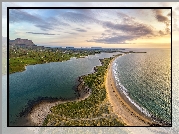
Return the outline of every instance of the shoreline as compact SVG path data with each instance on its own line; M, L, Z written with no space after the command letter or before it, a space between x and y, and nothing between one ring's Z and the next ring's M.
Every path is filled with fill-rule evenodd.
M126 126L161 126L164 124L156 122L149 117L146 117L144 113L143 113L138 109L130 102L129 101L125 95L126 94L120 93L117 89L115 82L115 79L113 78L112 69L112 64L115 59L120 56L117 56L112 59L109 64L105 75L104 76L105 79L104 82L106 89L106 97L109 101L111 105L112 109L112 112L116 114ZM83 76L86 76L84 75L78 77L78 82L79 82L76 87L75 90L78 95L78 97L73 99L68 100L64 99L65 100L57 99L53 101L52 99L39 101L39 102L34 105L32 105L30 112L28 110L24 117L23 118L24 122L23 125L28 124L25 126L43 126L43 123L47 115L51 113L50 108L56 105L69 102L75 101L79 101L84 100L90 96L92 92L88 87L84 85ZM96 72L96 66L94 68L94 72L92 73ZM101 60L99 59L101 63L102 64ZM21 125L19 125L19 126L23 126ZM22 125L22 121L21 120Z
M70 102L77 101L85 100L87 98L92 94L92 90L86 86L83 84L85 84L83 80L83 76L89 75L87 74L78 77L78 84L76 86L75 91L78 95L79 96L75 98L70 100L69 99L65 100L57 99L53 101L52 99L46 100L42 100L38 102L34 105L31 106L29 112L27 109L27 111L23 113L23 118L19 120L22 120L23 124L26 124L26 126L43 126L43 123L48 114L50 114L51 113L50 108L59 104ZM91 73L95 73L97 71L96 67L98 66L94 66L93 70L95 70ZM98 60L103 64L101 59ZM21 126L22 123L18 125Z
M64 101L60 100L55 102L41 102L35 106L34 106L30 112L31 113L28 113L27 117L26 117L30 123L31 124L35 124L32 126L43 126L43 123L48 114L50 114L51 113L50 108L52 108L54 106L64 103L75 101L79 101L84 100L90 96L91 92L91 89L90 91L85 94L86 93L81 93L81 96L77 98L72 100L68 100ZM84 89L83 91L85 92Z
M117 89L115 81L113 77L112 70L113 61L118 57L115 57L110 63L107 70L105 83L107 95L109 101L112 107L114 113L128 126L161 126L161 124L157 124L159 123L153 121L152 118L148 117L133 105L122 92L121 90L121 92Z
M43 126L43 123L48 114L50 114L51 113L50 108L52 108L52 107L60 104L69 102L78 101L84 100L90 96L92 92L91 89L84 85L84 82L82 77L86 75L82 75L83 76L79 76L78 79L79 84L77 84L75 91L78 95L78 97L73 99L61 100L60 99L56 101L48 100L43 100L32 106L32 107L29 113L25 113L25 117L24 119L28 125L33 126ZM95 67L96 69L96 65L94 68L94 72L96 72ZM87 75L89 74L85 74Z

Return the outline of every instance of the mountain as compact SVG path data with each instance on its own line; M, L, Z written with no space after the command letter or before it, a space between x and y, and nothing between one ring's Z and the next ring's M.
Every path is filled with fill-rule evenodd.
M14 40L10 40L9 38L9 45L14 45L27 46L37 46L31 41L33 40L24 39L18 38Z

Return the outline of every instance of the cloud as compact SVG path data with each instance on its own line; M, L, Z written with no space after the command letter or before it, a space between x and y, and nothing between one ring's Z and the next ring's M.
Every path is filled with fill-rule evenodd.
M86 32L88 31L80 28L75 28L77 29L73 29L79 32Z
M56 16L52 17L48 17L48 23L50 24L57 25L66 26L70 26L70 24L60 21L61 18L57 16L55 17ZM60 29L61 29L61 28L60 27Z
M162 36L163 35L167 35L161 30L159 30L159 34Z
M26 12L20 9L10 9L9 12L9 21L10 23L21 22L26 22L35 23L35 24L40 22L44 22L43 21L40 17L41 16L37 16L29 14Z
M135 39L139 37L135 35L117 35L115 36L111 36L96 38L98 39L87 40L87 42L94 42L98 43L111 44L129 44L125 42L128 41L130 41Z
M104 28L104 32L99 35L98 33L97 37L87 40L89 42L98 42L111 44L110 43L116 44L121 43L125 44L127 41L131 41L139 38L148 37L153 37L158 35L162 36L168 33L170 33L170 29L168 27L170 22L169 17L170 13L164 17L163 10L151 10L148 14L148 11L138 10L133 12L139 12L143 14L147 13L148 15L152 11L156 14L153 16L157 19L155 20L166 24L166 28L159 31L154 29L149 23L139 21L138 19L142 19L143 16L138 18L133 17L128 14L123 13L123 10L108 10L102 9L98 10L94 9L65 9L61 10L45 11L46 14L41 15L29 12L29 13L25 10L13 9L10 14L10 23L20 22L24 21L25 22L31 23L35 26L46 32L41 32L37 33L33 32L26 32L32 34L55 35L48 32L49 31L55 30L55 32L61 32L70 34L75 35L81 32L83 33L92 31L93 29L88 30L89 26L95 26L91 24L95 23L98 28L98 25L100 29ZM59 30L59 29L63 28L63 31ZM71 27L74 26L79 28ZM151 16L151 14L147 16Z
M144 36L144 35L153 34L153 33L152 29L148 26L144 25L145 24L136 23L132 25L128 24L115 24L111 22L104 22L103 25L104 28L108 28L112 30L119 31L123 31L121 32L139 35Z
M125 42L134 40L136 39L145 37L150 38L148 37L156 36L156 33L153 27L137 21L136 20L134 17L128 16L128 15L121 12L117 12L117 16L119 17L120 23L116 22L107 21L103 21L102 24L103 28L105 28L104 34L103 32L101 35L101 37L94 38L90 40L87 40L87 42L93 42L109 44L128 44ZM158 34L160 34L159 32Z
M9 21L11 23L16 23L25 22L35 24L33 25L44 31L52 30L56 30L60 28L60 26L70 27L71 26L70 23L84 24L88 24L95 23L100 24L101 21L97 19L96 20L94 16L95 11L93 11L90 9L82 9L60 10L55 10L51 11L51 13L56 14L51 17L45 18L37 14L31 14L26 11L27 10L17 9L12 9L10 10ZM86 30L82 29L76 29L76 31L81 32L86 32Z
M160 35L164 35L171 34L171 29L168 27L171 25L171 21L167 18L171 17L171 12L168 13L167 16L164 16L162 10L163 9L156 9L152 10L155 12L155 18L159 21L157 22L161 22L165 24L166 25L164 33L163 31L161 32L160 30L159 33Z
M44 31L53 30L53 26L48 24L36 24L34 25Z
M169 13L166 15L170 17L171 15L171 13Z
M74 34L78 34L75 32L65 32L63 33Z
M154 13L155 13L155 17L158 21L159 22L165 23L167 27L168 25L169 27L170 19L169 21L168 17L164 16L162 10L163 9L153 9ZM168 13L167 16L171 15L171 13Z
M127 23L134 22L135 18L127 15L128 14L125 14L121 12L117 12L117 16L122 19L123 24L124 23Z
M57 34L50 34L50 33L35 33L35 32L26 32L26 33L30 33L30 34L42 34L42 35L57 35ZM59 35L59 34L58 35Z
M95 19L95 18L90 16L87 14L80 13L68 11L69 12L67 12L63 15L63 19L67 21L74 22L72 23L84 24L88 24L95 23L99 24L101 21L97 19Z
M156 19L160 22L164 22L168 21L168 18L162 15L158 14L157 16L156 14Z
M42 16L35 14L34 15L30 14L24 10L18 9L10 9L9 20L10 23L16 23L25 22L35 24L33 25L41 29L42 30L46 31L49 30L53 30L58 28L58 26L70 26L70 25L61 21L57 18L55 16L47 18L43 18Z

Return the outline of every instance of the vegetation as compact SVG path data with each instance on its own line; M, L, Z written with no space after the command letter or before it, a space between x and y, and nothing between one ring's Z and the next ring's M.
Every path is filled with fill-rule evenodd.
M9 71L10 75L12 73L23 71L25 70L25 66L29 65L46 63L51 62L59 62L69 60L73 57L77 57L78 58L90 55L93 55L97 53L100 53L100 51L92 50L86 50L86 51L78 49L76 50L67 49L55 48L36 47L29 48L14 46L10 46L9 53Z
M114 57L109 58L101 59L102 65L95 67L95 72L82 77L82 81L83 80L86 87L91 88L92 92L90 96L84 100L78 101L73 101L57 105L51 108L51 114L48 115L44 121L43 125L46 126L123 126L124 124L120 122L120 119L116 115L112 113L111 107L106 97L106 92L105 88L104 79L108 66L110 62ZM78 49L70 49L54 48L36 47L28 48L15 46L11 46L9 50L9 73L17 72L25 70L25 66L35 64L39 64L51 62L59 62L68 60L72 57L76 57L78 58L102 52L115 52L110 50L104 51L106 50Z
M79 101L68 102L66 103L60 104L51 108L51 114L48 115L45 120L43 124L45 126L123 126L124 124L120 122L117 116L112 113L110 105L106 97L106 92L104 82L104 77L106 73L109 64L113 57L109 58L106 58L102 60L101 59L102 65L103 66L98 66L95 68L96 72L85 76L82 76L82 78L85 83L85 85L92 89L92 93L87 99Z

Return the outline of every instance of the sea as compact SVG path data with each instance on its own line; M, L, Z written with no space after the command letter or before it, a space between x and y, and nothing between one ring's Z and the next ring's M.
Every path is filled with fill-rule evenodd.
M167 122L171 123L171 56L171 49L162 49L154 48L152 49L126 49L126 51L135 51L148 52L146 53L133 53L124 55L117 58L113 63L113 73L116 81L116 85L122 87L122 89L119 88L138 109L148 116L154 116L158 118ZM119 54L120 53L104 53L86 56L85 58L71 58L70 60L61 62L54 62L43 64L31 65L27 66L25 71L21 72L14 73L9 75L9 126L15 126L19 123L20 119L20 115L24 110L26 108L33 102L34 102L40 98L61 98L70 99L76 97L75 91L78 81L78 77L84 75L94 72L94 67L102 65L98 59L108 58L114 55Z
M171 92L172 94L171 85L171 49L154 48L150 49L138 49L134 51L141 52L148 52L146 53L136 53L126 54L116 59L113 64L113 72L116 84L118 88L118 90L123 92L131 103L136 106L139 110L149 117L153 117L154 120L164 121L165 122L171 124L171 115L172 117L171 111L172 107Z

